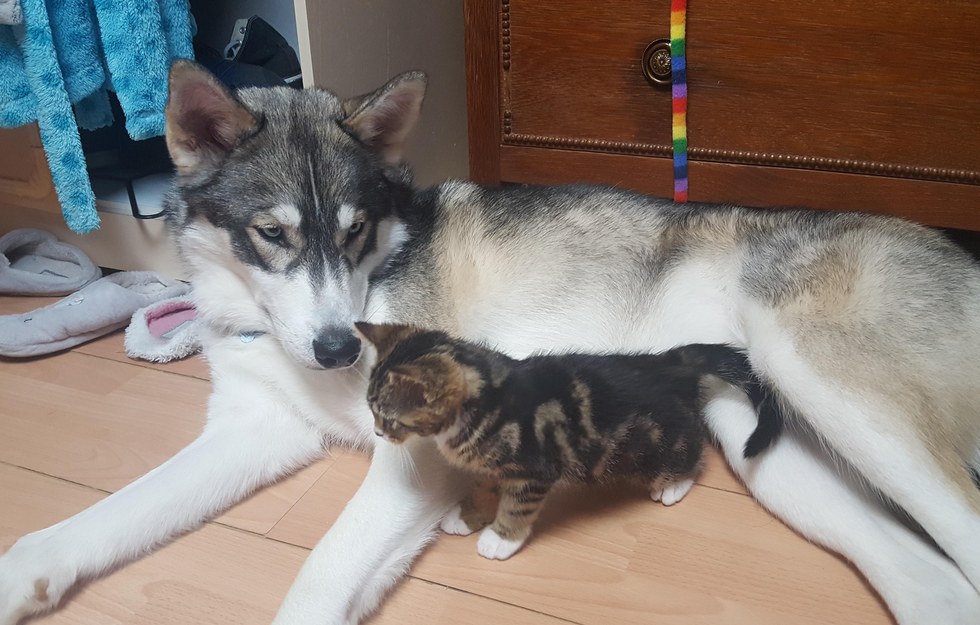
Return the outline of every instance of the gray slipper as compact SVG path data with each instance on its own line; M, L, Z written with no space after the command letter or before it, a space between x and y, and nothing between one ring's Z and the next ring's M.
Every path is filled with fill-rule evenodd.
M187 284L165 278L154 272L118 272L102 278L54 304L24 314L0 316L0 355L11 357L29 357L61 351L102 336L127 325L135 311L156 301L185 294L191 289Z
M201 347L198 330L197 310L190 296L178 296L153 303L136 311L125 333L124 347L128 357L157 362L167 362L186 357L199 351Z
M0 238L0 294L23 295L64 295L72 293L101 277L101 271L83 252L76 247L60 241L51 233L39 229L25 228L11 231Z

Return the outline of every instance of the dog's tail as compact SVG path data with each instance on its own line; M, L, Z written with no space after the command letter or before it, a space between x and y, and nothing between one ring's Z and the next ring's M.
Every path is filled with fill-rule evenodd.
M765 383L757 376L744 352L727 345L717 344L692 344L675 348L682 362L708 374L714 375L746 392L758 416L757 426L745 443L743 453L745 458L753 458L773 444L780 434L783 426L783 414L773 388Z

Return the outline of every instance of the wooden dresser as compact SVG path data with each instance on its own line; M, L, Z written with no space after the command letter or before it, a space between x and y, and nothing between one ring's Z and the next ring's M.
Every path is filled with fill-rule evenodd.
M975 0L842 0L830 4L795 0L690 0L687 25L689 171L691 200L761 206L797 206L890 213L936 226L980 231L980 3ZM669 197L672 189L670 84L657 84L644 75L645 50L651 76L665 67L656 42L669 40L670 0L465 0L465 16L471 177L482 183L593 181Z

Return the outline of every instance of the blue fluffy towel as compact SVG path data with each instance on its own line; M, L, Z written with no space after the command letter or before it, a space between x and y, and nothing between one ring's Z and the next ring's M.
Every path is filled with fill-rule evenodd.
M46 154L67 224L75 232L87 232L98 227L99 221L77 128L95 129L112 123L106 88L115 91L126 118L126 129L135 141L163 134L167 89L167 73L173 59L192 58L192 21L187 0L21 0L22 24L0 27L0 127L15 127L37 120Z

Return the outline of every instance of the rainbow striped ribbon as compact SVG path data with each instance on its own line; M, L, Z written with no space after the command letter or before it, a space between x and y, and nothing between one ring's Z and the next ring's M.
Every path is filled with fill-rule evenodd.
M672 124L674 187L674 202L686 202L688 198L688 178L687 103L686 44L686 20L687 0L672 0L670 21L672 89Z

